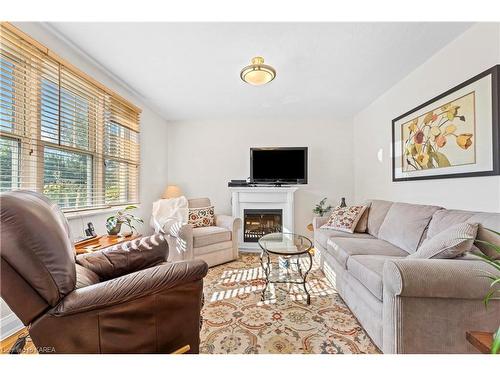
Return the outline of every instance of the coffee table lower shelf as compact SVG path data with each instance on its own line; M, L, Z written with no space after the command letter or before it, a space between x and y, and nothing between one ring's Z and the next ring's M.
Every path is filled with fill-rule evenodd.
M280 284L298 284L302 286L306 295L306 299L307 305L311 305L311 299L310 294L307 288L307 277L312 268L313 260L311 252L307 252L309 259L309 264L307 268L303 271L300 263L300 259L305 257L298 255L292 255L288 256L289 266L291 267L293 258L296 258L296 264L300 281L289 279L282 279L270 278L271 274L272 267L271 262L270 255L267 251L262 251L260 257L261 265L265 278L266 283L264 288L262 292L262 301L266 301L266 292L268 287L270 283ZM280 265L278 260L277 266L279 270Z

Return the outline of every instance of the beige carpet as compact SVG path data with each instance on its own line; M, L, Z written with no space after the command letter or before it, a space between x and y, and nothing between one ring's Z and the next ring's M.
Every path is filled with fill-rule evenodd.
M311 305L305 304L305 295L300 286L289 287L290 284L270 285L265 301L261 301L261 292L265 284L258 255L244 254L237 261L211 268L205 280L205 305L202 312L203 316L200 352L210 354L245 353L249 354L262 353L326 353L330 354L351 353L380 353L319 268L315 264L308 278L308 284L311 291Z

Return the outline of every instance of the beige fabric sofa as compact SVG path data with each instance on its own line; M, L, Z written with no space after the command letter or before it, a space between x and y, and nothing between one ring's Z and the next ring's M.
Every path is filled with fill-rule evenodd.
M481 276L486 271L494 272L493 268L471 254L456 259L407 259L408 255L415 252L425 239L430 238L453 224L466 221L480 224L478 239L493 241L500 246L500 239L483 228L500 229L500 213L485 213L449 210L434 206L419 205L377 200L368 201L366 232L352 234L320 228L328 218L315 218L313 222L316 255L326 275L336 286L338 292L378 347L385 353L459 353L478 352L465 340L467 330L495 331L500 323L500 300L491 301L487 310L482 301L489 288L489 280ZM473 251L493 252L484 245L478 245L480 249L474 247Z
M241 219L225 215L215 215L215 226L194 228L191 224L180 225L176 224L169 228L169 244L171 248L170 252L169 261L200 259L205 261L210 267L231 261L237 259L239 255L238 246L238 232L241 227ZM207 207L211 205L209 198L188 199L188 206L191 208Z

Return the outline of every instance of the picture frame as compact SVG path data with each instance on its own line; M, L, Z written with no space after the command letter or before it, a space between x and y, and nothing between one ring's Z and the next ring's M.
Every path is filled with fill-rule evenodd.
M490 176L500 174L500 131L499 127L500 89L500 65L496 65L418 106L411 110L392 120L392 182L451 178Z

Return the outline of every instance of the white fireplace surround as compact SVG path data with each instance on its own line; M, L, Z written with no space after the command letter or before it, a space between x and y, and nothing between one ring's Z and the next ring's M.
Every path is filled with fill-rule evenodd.
M283 232L293 232L294 228L294 193L299 189L296 187L230 187L231 194L232 212L233 217L237 217L244 221L244 209L267 209L282 210L282 228ZM260 247L257 242L245 242L243 235L244 224L238 234L239 240L239 248L243 250L256 250Z

